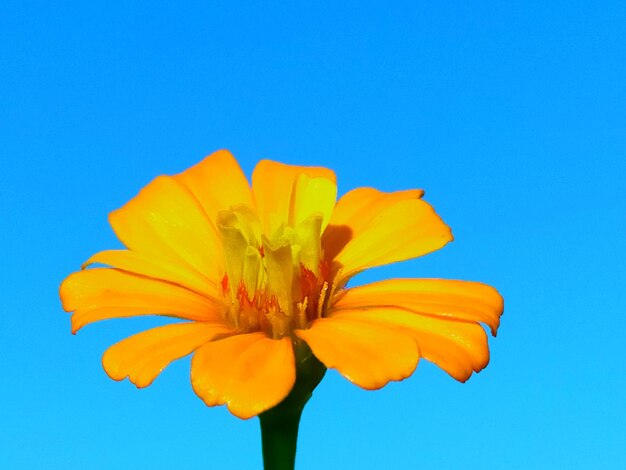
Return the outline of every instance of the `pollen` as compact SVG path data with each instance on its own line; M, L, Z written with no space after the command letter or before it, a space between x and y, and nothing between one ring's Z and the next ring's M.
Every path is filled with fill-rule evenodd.
M224 261L225 271L221 283L222 293L228 306L225 320L242 332L263 332L269 337L276 339L291 335L294 329L307 329L312 321L322 316L327 303L329 269L324 261L321 246L321 214L314 214L293 226L282 225L270 236L261 232L261 226L253 209L244 205L218 213L217 226L225 256Z

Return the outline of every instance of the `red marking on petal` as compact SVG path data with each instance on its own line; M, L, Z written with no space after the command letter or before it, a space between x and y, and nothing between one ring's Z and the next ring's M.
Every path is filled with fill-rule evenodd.
M224 274L224 275L221 281L221 285L224 296L225 295L227 294L229 286L229 280L227 274Z
M318 279L312 271L301 265L301 290L303 298L307 297L314 293L318 286Z

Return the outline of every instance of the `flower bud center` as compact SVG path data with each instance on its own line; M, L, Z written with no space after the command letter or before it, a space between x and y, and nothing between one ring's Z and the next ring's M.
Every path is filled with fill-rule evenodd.
M322 214L314 214L299 222L295 227L280 225L270 237L262 234L261 225L253 209L244 204L219 213L217 219L217 226L223 247L225 272L222 281L222 292L228 305L227 320L236 328L244 332L263 331L271 338L280 338L290 335L295 328L307 328L310 322L322 314L326 301L328 270L323 260L321 241Z

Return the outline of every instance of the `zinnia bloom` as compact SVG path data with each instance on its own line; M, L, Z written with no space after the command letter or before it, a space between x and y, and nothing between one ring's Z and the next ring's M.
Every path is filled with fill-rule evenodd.
M436 279L393 279L347 289L349 278L366 269L417 257L439 249L452 240L451 231L417 190L386 193L370 188L356 188L337 200L335 173L328 169L286 165L264 159L254 168L251 187L232 154L220 150L177 176L158 176L127 204L109 215L112 228L127 249L98 252L62 283L60 293L64 309L71 312L72 332L98 320L156 314L183 320L142 332L111 346L103 356L104 370L115 380L129 379L138 387L147 387L171 361L192 354L191 380L194 391L209 406L226 404L232 413L241 418L253 417L277 405L291 392L296 376L294 345L303 340L321 362L364 389L375 389L410 376L421 358L431 361L461 382L485 367L489 360L487 336L480 322L488 325L495 336L504 304L494 288L479 283Z

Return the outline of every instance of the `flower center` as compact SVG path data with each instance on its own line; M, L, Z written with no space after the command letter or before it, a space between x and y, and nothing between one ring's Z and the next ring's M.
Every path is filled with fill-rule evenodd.
M272 338L280 338L290 335L294 328L307 328L311 321L321 316L326 306L329 270L323 259L321 245L322 214L313 214L293 227L282 224L269 238L261 233L261 225L253 209L243 204L218 214L217 225L224 251L225 261L225 273L222 280L222 292L228 305L227 320L236 328L244 332L262 331Z

